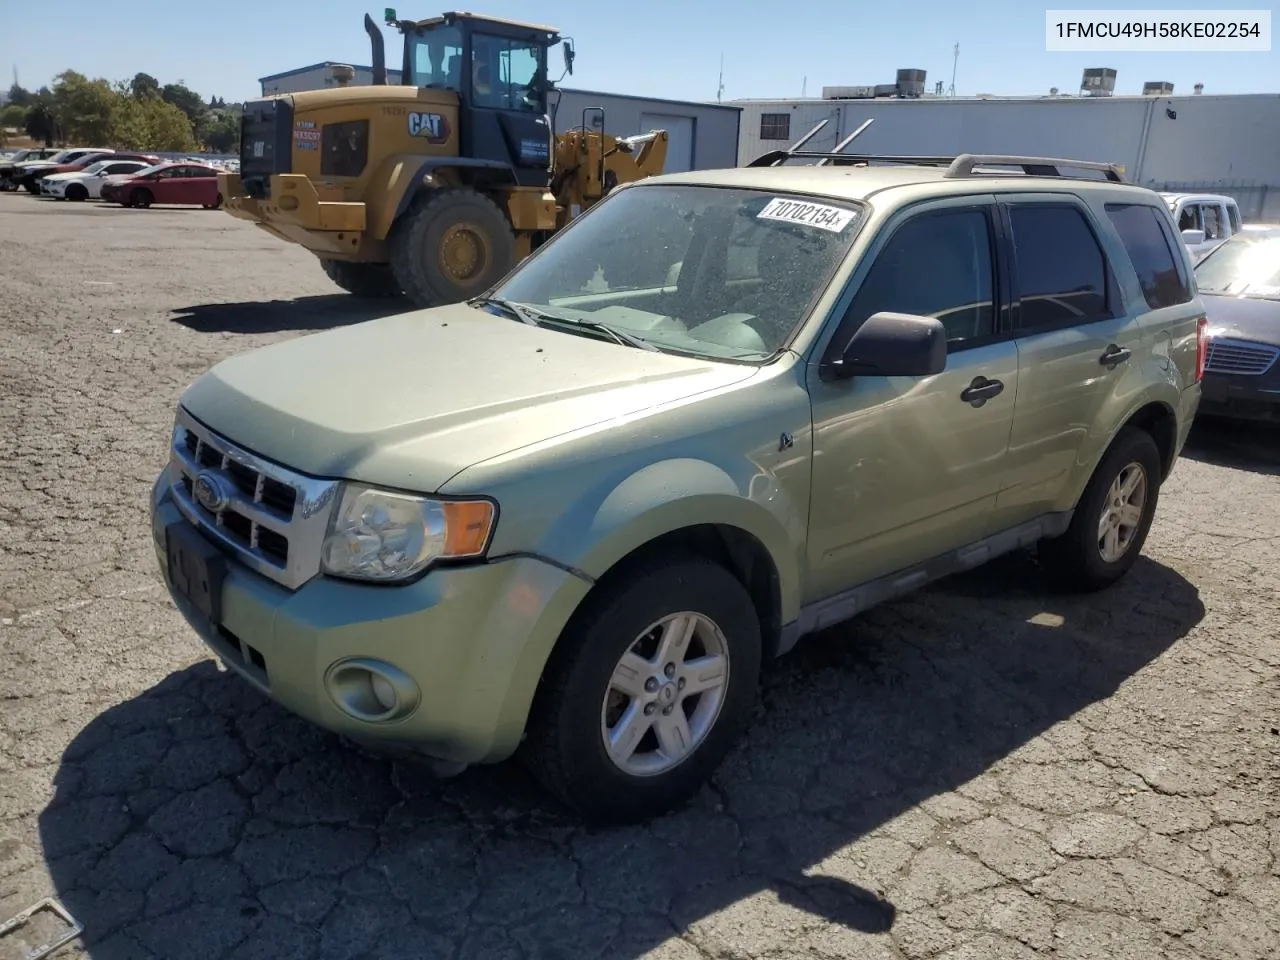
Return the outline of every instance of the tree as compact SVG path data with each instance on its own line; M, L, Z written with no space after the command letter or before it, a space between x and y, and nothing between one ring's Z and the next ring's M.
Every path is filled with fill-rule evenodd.
M53 91L54 109L62 135L77 143L106 146L114 138L118 95L109 82L103 79L89 81L84 75L72 70L66 70L56 76Z
M158 79L144 72L137 72L129 84L129 94L134 98L139 100L159 98L161 93L161 89Z
M214 115L202 138L204 144L213 152L226 154L237 153L239 149L240 129L239 116L228 111Z
M165 102L173 105L182 111L194 123L200 120L205 111L205 106L202 96L180 83L166 84L161 90L160 96Z
M8 104L23 107L29 106L34 101L34 95L29 91L18 84L14 82L9 89L8 94Z
M46 87L42 87L32 98L27 108L25 126L27 134L34 139L41 140L48 147L53 146L55 140L60 138L53 93Z

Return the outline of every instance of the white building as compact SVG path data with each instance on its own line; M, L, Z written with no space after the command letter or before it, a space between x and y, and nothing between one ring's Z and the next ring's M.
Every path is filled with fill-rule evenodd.
M558 87L550 99L557 131L583 126L584 120L594 129L601 128L600 115L594 108L604 109L603 129L614 136L630 136L661 128L668 132L668 148L665 172L736 166L738 162L739 122L739 105L669 100ZM337 86L330 70L337 62L325 61L260 78L263 97ZM372 85L372 67L352 65L355 71L353 85ZM387 68L388 84L401 83L401 71Z
M848 99L734 100L742 109L738 153L742 165L762 154L788 146L825 118L831 121L804 149L829 150L870 117L875 122L845 150L849 153L950 156L960 153L1017 154L1112 162L1124 166L1128 180L1158 189L1223 193L1235 197L1246 220L1280 220L1280 94L1149 96L943 97Z

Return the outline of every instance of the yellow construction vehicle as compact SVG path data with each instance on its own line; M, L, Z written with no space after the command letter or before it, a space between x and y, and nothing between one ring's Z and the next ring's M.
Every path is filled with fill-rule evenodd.
M556 136L548 50L562 43L565 73L573 72L573 42L551 27L456 12L421 21L400 20L389 7L384 20L404 36L400 85L388 85L382 31L368 14L363 18L373 52L373 85L352 86L353 68L334 67L335 87L267 97L244 104L239 172L218 174L224 209L316 254L328 276L341 288L360 296L407 296L420 307L457 302L481 293L575 215L606 195L614 185L663 172L668 134L660 130L627 139L604 134L602 108L584 110L582 127ZM587 113L599 110L599 124L587 124Z

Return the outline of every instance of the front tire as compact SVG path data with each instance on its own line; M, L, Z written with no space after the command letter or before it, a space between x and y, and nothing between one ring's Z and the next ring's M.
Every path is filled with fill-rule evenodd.
M747 726L756 695L762 655L761 627L749 593L731 572L707 559L667 557L637 567L590 599L560 638L537 695L520 757L547 789L591 823L629 823L654 817L684 804L705 784Z
M418 307L427 307L460 302L482 293L511 269L516 263L515 237L510 224L501 209L488 197L474 189L462 187L428 192L417 198L409 211L396 225L390 238L391 266L401 287Z
M83 201L89 198L89 194L87 188L81 184L73 184L68 186L65 192L65 199L73 201Z
M386 264L353 262L321 258L320 264L327 276L338 286L355 296L366 298L389 298L402 296L402 290L390 266Z
M153 201L153 196L150 191L145 188L136 188L130 194L127 206L144 209L149 208Z
M1124 427L1096 468L1077 505L1071 524L1062 536L1041 542L1039 552L1042 564L1054 582L1065 589L1084 592L1096 591L1112 585L1130 570L1139 556L1153 520L1162 478L1162 461L1158 447L1149 433L1133 427Z

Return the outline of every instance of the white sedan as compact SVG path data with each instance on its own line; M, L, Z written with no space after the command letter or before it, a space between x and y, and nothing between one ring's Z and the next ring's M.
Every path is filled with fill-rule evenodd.
M42 193L59 199L80 200L91 198L99 198L102 184L111 176L127 176L149 166L146 162L127 160L101 160L90 165L81 171L54 174L41 180Z

